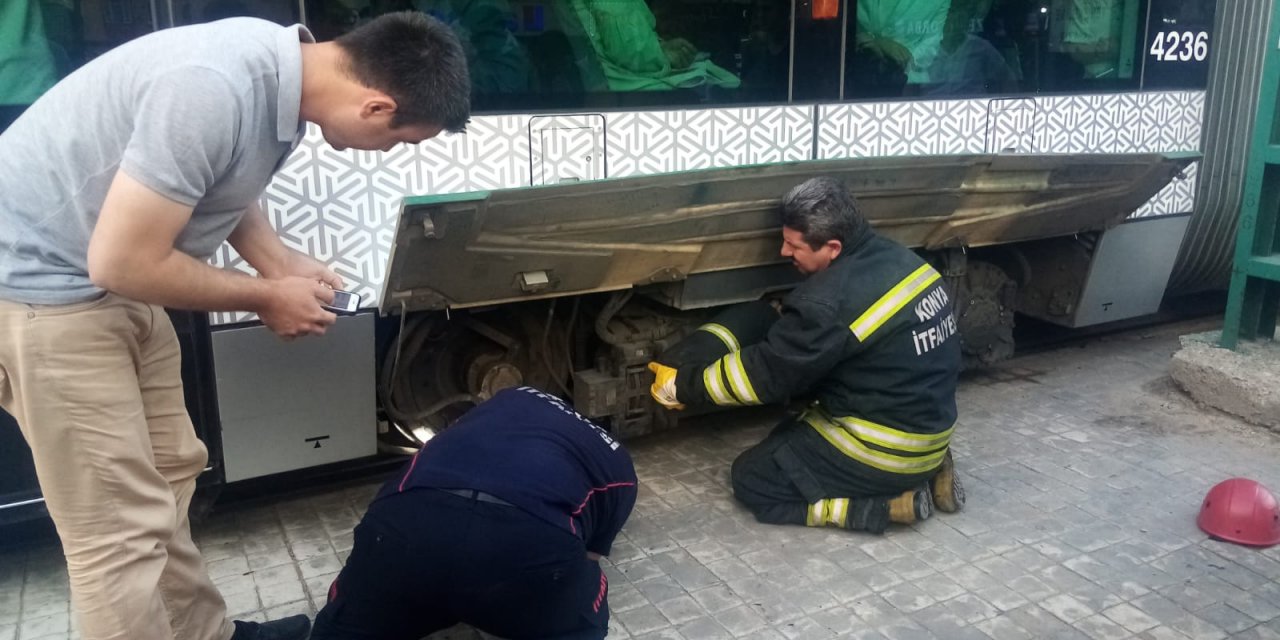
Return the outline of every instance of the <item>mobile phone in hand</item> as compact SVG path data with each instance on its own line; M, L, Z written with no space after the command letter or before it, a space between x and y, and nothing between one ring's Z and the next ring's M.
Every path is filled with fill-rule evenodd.
M352 292L341 290L333 290L334 298L333 302L329 304L322 303L322 307L332 312L342 315L350 315L356 313L360 307L361 297L357 294Z

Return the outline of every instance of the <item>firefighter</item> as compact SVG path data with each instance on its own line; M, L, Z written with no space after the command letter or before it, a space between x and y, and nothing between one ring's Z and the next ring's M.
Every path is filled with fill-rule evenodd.
M761 522L836 527L880 533L891 523L911 524L928 518L934 510L957 512L965 501L949 448L956 418L955 394L961 358L951 297L937 271L911 251L873 231L842 182L820 176L793 188L782 200L783 242L781 252L808 278L783 300L780 314L764 303L731 309L649 365L656 376L650 394L667 409L714 405L727 407L783 401L802 392L814 399L801 413L780 423L767 438L736 458L731 473L734 494Z
M629 454L613 436L569 408L558 398L529 387L502 390L427 443L404 470L386 483L355 530L355 544L347 563L330 588L328 603L318 615L310 640L415 640L462 622L503 638L604 639L608 629L607 579L599 564L634 507L637 494L636 476Z

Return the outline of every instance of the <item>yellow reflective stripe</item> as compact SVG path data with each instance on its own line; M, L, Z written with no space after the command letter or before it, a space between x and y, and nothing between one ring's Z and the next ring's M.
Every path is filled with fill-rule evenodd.
M728 381L735 395L743 404L757 404L761 403L753 388L748 377L739 352L734 352L724 356L725 370L728 376Z
M855 417L838 417L833 420L860 439L887 448L913 452L931 452L948 445L955 426L936 434L917 434L894 429Z
M850 329L860 341L864 341L898 311L941 276L927 263L910 274L873 304L850 325Z
M713 402L720 406L741 404L731 396L727 391L720 372L720 363L717 361L704 369L703 376L704 385Z
M809 505L806 514L806 526L815 527L821 527L829 525L843 528L847 528L847 519L849 502L848 498L821 499Z
M831 499L832 506L831 511L830 522L835 525L842 528L847 528L847 519L849 500L848 498Z
M917 457L900 456L872 449L866 445L840 426L825 419L811 410L803 418L829 442L844 454L868 465L892 473L914 474L926 472L936 468L941 464L947 449Z
M718 323L708 323L698 327L698 330L709 332L718 338L723 342L730 352L735 352L740 350L740 346L735 336L729 329Z
M825 501L820 500L810 505L809 506L806 516L806 526L815 527L820 527L825 525L825 512L824 505Z

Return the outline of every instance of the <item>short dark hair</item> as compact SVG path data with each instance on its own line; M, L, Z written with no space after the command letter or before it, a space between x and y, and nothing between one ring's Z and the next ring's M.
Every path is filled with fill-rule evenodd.
M351 74L361 84L385 93L398 104L391 126L414 125L435 125L453 133L462 132L470 116L470 82L464 49L451 29L438 20L419 12L404 11L384 14L338 37L334 41L348 56Z
M823 176L810 179L791 189L782 199L782 222L783 226L799 231L806 243L816 250L831 240L839 240L845 247L855 244L871 232L871 227L861 212L853 196L842 183L832 178Z

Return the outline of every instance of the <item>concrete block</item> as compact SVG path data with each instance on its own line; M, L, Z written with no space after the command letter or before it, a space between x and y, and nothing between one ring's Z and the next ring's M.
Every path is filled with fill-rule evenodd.
M1179 386L1198 403L1232 414L1254 424L1280 431L1280 344L1275 341L1241 341L1236 351L1218 347L1220 330L1180 336L1182 348L1172 356L1170 375Z

